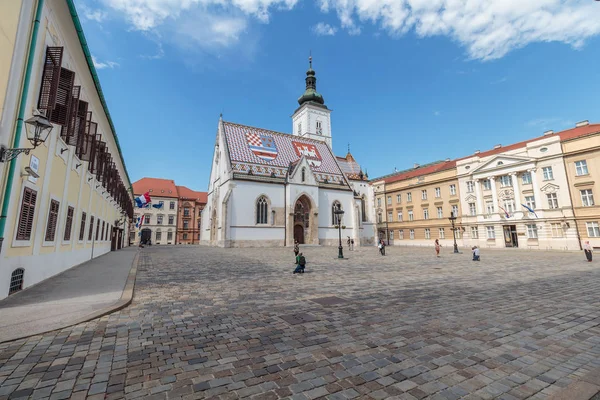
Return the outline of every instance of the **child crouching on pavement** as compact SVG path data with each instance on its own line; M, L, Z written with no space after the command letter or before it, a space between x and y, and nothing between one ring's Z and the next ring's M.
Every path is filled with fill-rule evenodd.
M296 268L293 272L293 274L300 273L304 273L305 266L306 264L306 260L302 253L299 253L296 258L296 264L297 264Z

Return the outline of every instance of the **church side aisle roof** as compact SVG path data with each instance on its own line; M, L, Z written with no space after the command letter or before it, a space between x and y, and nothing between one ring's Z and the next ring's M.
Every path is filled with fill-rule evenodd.
M325 142L248 126L223 121L223 125L231 162L234 173L254 175L275 178L285 178L291 163L295 163L304 155L307 159L316 178L319 183L346 185L343 174L331 151Z

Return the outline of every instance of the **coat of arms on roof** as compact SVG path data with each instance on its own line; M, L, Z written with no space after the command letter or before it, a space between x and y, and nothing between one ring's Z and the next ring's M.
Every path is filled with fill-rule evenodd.
M272 136L269 136L252 132L247 132L245 136L248 144L249 148L255 156L267 161L272 161L278 156L278 151L274 140Z
M293 148L298 157L305 156L307 160L312 167L318 167L321 165L322 159L320 154L317 148L314 144L310 144L292 141Z

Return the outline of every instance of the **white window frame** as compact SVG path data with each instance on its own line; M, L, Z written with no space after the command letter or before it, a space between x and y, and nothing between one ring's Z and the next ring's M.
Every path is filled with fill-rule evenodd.
M532 194L532 196L525 196L524 201L525 199L525 204L533 210L534 210L536 205L535 202L535 198Z
M551 166L547 166L549 167L544 167L542 168L543 176L543 180L545 181L554 179L553 175L553 171Z
M429 219L429 217L428 208L424 208L423 211L423 219L425 220Z
M431 232L430 228L425 228L425 239L431 239Z
M538 233L538 229L536 224L528 224L526 225L527 233L527 237L530 239L537 239L539 238Z
M401 229L399 231L399 239L402 240L404 239L404 231L405 230Z
M458 205L452 205L451 211L455 217L458 217L459 216L459 212Z
M586 222L586 228L588 235L588 237L600 237L600 224L596 221L590 221Z
M436 187L435 190L435 196L436 198L440 198L441 196L441 189L440 187Z
M409 210L408 213L409 222L410 221L414 221L414 215L413 210Z
M483 190L491 190L491 181L488 179L486 179L482 181L482 184Z
M551 227L552 237L555 238L560 238L564 237L564 231L562 225L562 223L550 223Z
M593 192L592 189L581 189L580 192L582 204L582 206L586 207L590 207L595 205L593 196Z
M440 239L445 239L445 232L444 228L439 228L438 232L439 238Z
M427 190L425 189L423 190L422 191L422 200L427 200Z
M387 213L388 218L388 222L393 222L393 213L392 211L388 211L388 215Z
M391 196L387 196L387 204L390 205L392 204L392 198Z
M512 185L512 177L509 175L504 175L500 177L501 188L502 187L511 187Z
M524 172L521 177L523 185L532 184L532 176L530 172Z
M478 227L476 226L472 226L471 229L471 238L476 239L478 238Z
M437 207L437 217L439 218L443 218L443 207Z
M456 195L456 185L454 184L452 184L449 186L450 190L450 194L452 195Z
M547 196L548 204L548 208L551 209L555 209L559 208L558 203L557 193L547 193L546 196Z
M390 236L390 238L389 236L390 240L394 240L394 230L390 230L389 232Z
M496 238L495 233L495 227L493 226L486 226L486 231L487 239L494 239Z
M401 203L401 194L397 194L397 203Z
M403 213L404 212L401 211L397 212L397 220L398 222L402 222L403 220Z
M415 236L415 233L414 229L410 229L410 239L413 240L414 240Z
M574 163L575 166L576 176L581 176L588 175L589 173L586 160L579 160Z
M471 193L474 192L474 182L472 181L467 181L466 183L467 189L467 193Z
M476 216L477 214L476 203L470 202L469 204L468 202L469 210L469 215L472 216Z
M487 214L491 214L495 213L495 206L493 202L494 201L486 201L486 212Z
M412 194L413 193L409 192L407 194L407 202L412 202Z

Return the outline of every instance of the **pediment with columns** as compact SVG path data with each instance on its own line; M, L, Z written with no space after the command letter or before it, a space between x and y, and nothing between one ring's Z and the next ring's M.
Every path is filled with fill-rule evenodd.
M483 173L488 171L493 172L510 167L514 167L530 163L535 162L534 158L503 155L497 155L486 162L479 166L470 173L475 174Z

